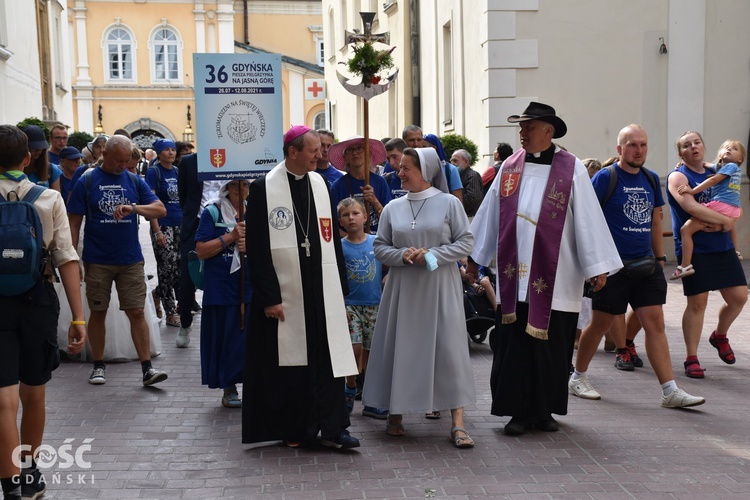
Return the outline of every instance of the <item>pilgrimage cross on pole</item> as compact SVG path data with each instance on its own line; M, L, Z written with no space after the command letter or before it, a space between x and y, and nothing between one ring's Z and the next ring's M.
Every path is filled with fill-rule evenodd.
M362 35L355 27L354 32L345 31L346 43L371 42L379 42L388 45L390 42L390 33L386 32L377 34L372 34L372 24L376 13L372 12L360 12L364 27L364 32Z

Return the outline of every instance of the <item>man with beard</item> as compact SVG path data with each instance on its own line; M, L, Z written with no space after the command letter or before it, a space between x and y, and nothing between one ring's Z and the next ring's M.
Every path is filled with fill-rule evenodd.
M600 202L604 201L603 211L624 266L619 272L609 277L605 286L593 295L591 323L583 331L580 339L574 372L569 381L569 390L577 396L586 399L601 399L600 395L591 385L585 373L604 333L609 330L616 316L625 313L629 303L645 329L647 355L662 388L661 406L668 408L682 408L704 404L705 398L692 396L676 386L664 324L663 305L666 301L667 287L663 271L664 262L661 209L664 203L656 174L643 168L648 150L647 135L641 126L633 124L622 129L618 135L617 151L621 159L614 164L614 171L605 169L598 172L592 181ZM630 355L623 336L615 335L618 361L629 361ZM609 193L610 177L617 174L615 189ZM616 328L612 335L625 332Z
M305 126L293 126L284 136L284 160L265 176L251 184L247 209L247 252L253 291L251 316L246 335L244 370L242 436L243 443L258 443L280 440L293 447L315 442L319 432L322 445L342 449L358 447L360 442L346 430L350 423L344 395L344 377L358 373L351 345L343 296L348 292L341 242L337 236L335 212L325 180L313 172L320 157L320 141L317 133Z

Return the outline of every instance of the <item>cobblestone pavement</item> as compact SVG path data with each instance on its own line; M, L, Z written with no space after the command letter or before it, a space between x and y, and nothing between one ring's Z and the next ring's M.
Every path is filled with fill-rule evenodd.
M586 401L571 396L568 415L559 417L562 429L556 433L533 432L515 439L501 434L507 419L491 416L488 380L492 355L487 343L470 345L477 391L477 403L466 409L466 426L477 444L473 450L457 450L449 440L450 417L432 421L413 416L405 418L407 436L400 438L385 435L384 422L361 416L361 402L356 403L350 431L361 440L361 448L341 453L324 448L290 450L279 445L246 451L240 441L241 412L220 406L220 391L201 387L198 334L201 315L196 316L194 339L188 349L175 349L176 328L161 326L163 351L153 364L169 372L169 380L153 388L142 388L137 362L108 365L106 386L88 385L89 363L66 362L56 371L47 391L48 424L44 443L56 449L67 442L75 448L90 438L91 450L82 455L91 468L62 468L62 460L46 472L49 499L196 498L368 499L373 498L645 498L746 498L750 489L750 373L750 343L745 332L750 318L750 307L744 311L729 334L738 360L734 366L724 365L706 339L714 327L722 298L712 293L699 355L707 376L704 380L688 380L681 369L685 351L681 333L681 315L685 302L680 285L670 281L666 323L678 385L689 392L707 397L707 404L688 411L660 408L660 388L645 356L645 367L624 373L613 368L614 355L598 351L589 371L593 384L604 395L602 401ZM142 223L148 271L155 275L153 255ZM637 341L641 355L646 354L641 337Z

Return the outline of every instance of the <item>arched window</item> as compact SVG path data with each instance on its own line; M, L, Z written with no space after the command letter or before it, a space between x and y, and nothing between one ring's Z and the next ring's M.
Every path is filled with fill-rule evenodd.
M173 29L162 27L153 32L151 41L152 57L152 80L157 83L181 83L181 43L178 35Z
M313 128L314 130L321 129L326 129L328 128L326 120L326 116L325 112L320 112L315 115L313 123L314 123Z
M113 83L122 82L130 82L135 81L134 68L134 58L135 50L133 38L130 32L122 26L111 29L106 35L105 40L106 74L106 80Z

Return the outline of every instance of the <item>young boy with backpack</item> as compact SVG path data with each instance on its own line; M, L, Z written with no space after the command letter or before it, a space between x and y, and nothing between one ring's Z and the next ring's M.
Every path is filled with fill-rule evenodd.
M42 474L37 468L35 458L42 441L45 422L45 385L51 378L51 373L59 364L57 333L59 303L53 284L55 267L60 274L72 315L67 350L74 354L82 350L86 335L84 314L80 292L78 257L72 242L65 206L59 191L35 186L22 172L30 160L27 136L13 125L0 125L0 254L0 315L3 319L0 334L2 345L0 352L0 482L5 499L37 498L46 490ZM17 419L19 397L23 407L20 440ZM25 449L19 454L21 443Z

